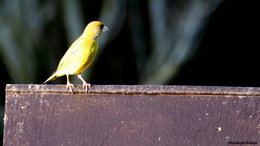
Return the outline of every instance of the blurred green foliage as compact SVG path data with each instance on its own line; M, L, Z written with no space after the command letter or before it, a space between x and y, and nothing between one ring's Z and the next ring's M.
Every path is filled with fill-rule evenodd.
M167 84L177 74L179 69L195 52L199 43L209 16L223 0L213 0L209 1L201 0L101 0L94 1L76 0L2 0L0 3L0 46L1 66L4 70L1 74L7 77L1 82L1 98L4 99L4 87L6 83L42 83L56 68L60 59L70 45L82 32L84 28L90 21L99 20L103 22L109 27L110 31L102 35L100 39L100 47L99 54L96 60L89 70L84 74L86 78L92 81L91 83L107 84ZM3 111L3 102L1 105L1 111Z

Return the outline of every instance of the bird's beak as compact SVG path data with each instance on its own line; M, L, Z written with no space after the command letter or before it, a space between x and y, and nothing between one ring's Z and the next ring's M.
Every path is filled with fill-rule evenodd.
M108 27L104 26L102 30L102 32L108 31L109 30Z

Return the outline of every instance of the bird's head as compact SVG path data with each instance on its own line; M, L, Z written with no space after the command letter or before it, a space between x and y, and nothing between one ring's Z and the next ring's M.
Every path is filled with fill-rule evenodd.
M96 39L100 36L102 32L107 31L108 29L102 22L98 21L93 21L89 23L86 27L83 33L83 35L90 38L91 39Z

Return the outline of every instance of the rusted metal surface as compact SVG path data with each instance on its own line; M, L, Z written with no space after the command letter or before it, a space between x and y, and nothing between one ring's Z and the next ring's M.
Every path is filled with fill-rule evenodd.
M12 145L45 146L55 146L59 145L68 146L84 146L88 145L93 146L146 146L213 145L219 146L226 145L230 142L253 142L259 145L260 123L260 88L242 87L217 87L183 86L154 86L98 85L91 87L87 95L82 87L77 86L74 94L69 92L64 85L6 85L6 98L4 134L4 146Z
M184 94L189 95L193 94L198 95L254 95L259 96L260 94L260 88L254 87L234 87L212 86L178 86L158 85L94 85L90 88L89 93L96 94ZM24 84L17 84L15 85L9 84L7 85L6 86L6 92L29 93L69 93L69 90L63 85L46 85ZM78 85L75 89L75 93L85 93L85 89Z

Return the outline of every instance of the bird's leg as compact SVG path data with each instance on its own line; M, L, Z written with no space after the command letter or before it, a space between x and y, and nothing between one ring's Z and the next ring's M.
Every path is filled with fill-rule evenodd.
M69 88L72 93L74 92L74 85L69 82L69 74L66 74L67 80L67 85L66 86L68 90Z
M81 74L78 74L78 78L83 82L83 87L84 89L85 87L87 94L91 85L86 82L82 77Z

